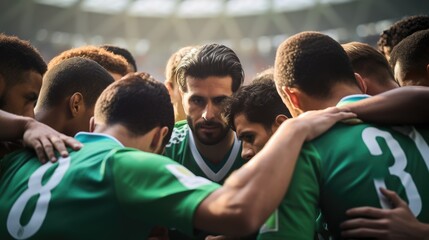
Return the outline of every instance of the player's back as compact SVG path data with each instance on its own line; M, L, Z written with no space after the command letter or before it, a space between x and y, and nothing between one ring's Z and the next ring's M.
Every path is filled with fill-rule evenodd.
M338 123L335 127L310 144L313 151L317 152L320 158L319 186L320 190L319 202L323 213L330 229L335 236L339 236L339 224L346 219L345 212L349 208L361 206L389 207L378 190L381 186L397 192L400 196L408 202L411 209L420 221L429 222L429 191L427 187L427 179L429 179L429 128L406 127L396 128L364 124L352 126Z
M76 152L72 152L68 158L60 158L57 163L47 163L43 165L39 163L33 152L23 151L13 153L1 160L3 171L0 180L0 239L22 238L51 239L80 239L84 238L121 239L120 231L111 231L111 229L126 229L121 227L132 223L123 216L115 199L116 191L111 179L111 169L106 166L109 153L114 149L121 149L122 145L113 139L102 136L92 135L90 140L81 138L77 138L84 143L84 147Z

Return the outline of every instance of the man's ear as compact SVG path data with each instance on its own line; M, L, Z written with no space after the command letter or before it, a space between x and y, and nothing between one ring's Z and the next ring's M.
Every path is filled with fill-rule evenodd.
M174 91L173 87L173 84L171 82L167 81L165 81L164 84L168 91L170 96L172 96L174 94L173 89Z
M84 103L83 101L83 97L81 93L77 92L70 97L69 102L69 108L70 112L73 117L76 117L82 109Z
M356 80L362 92L365 94L367 93L367 84L363 78L364 77L359 76L361 75L357 73L354 73L355 77Z
M300 91L296 88L292 88L284 86L283 85L282 90L286 96L289 101L289 102L294 108L301 109L299 98Z
M96 126L94 117L91 117L90 119L89 126L89 130L90 132L94 132Z
M289 118L286 115L280 114L278 115L277 115L273 123L271 129L273 134L276 130L277 132L278 127L285 121Z
M169 130L168 127L164 126L164 127L159 128L154 135L151 142L150 147L153 151L155 153L161 154L162 153L164 148L164 144L163 143L164 139L168 133Z

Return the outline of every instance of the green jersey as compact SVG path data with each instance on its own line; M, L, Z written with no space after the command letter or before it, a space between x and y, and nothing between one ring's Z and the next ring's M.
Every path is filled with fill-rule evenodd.
M427 179L429 179L429 130L426 126L420 128L411 126L393 127L369 124L348 125L343 123L337 123L334 127L324 134L310 142L305 143L301 151L288 192L276 212L276 216L270 218L261 230L259 239L313 239L315 230L315 222L319 206L327 223L333 238L340 238L340 231L339 224L347 219L345 212L352 207L367 206L387 208L391 207L378 189L382 187L395 191L408 203L411 210L419 221L429 223L429 190L427 190ZM339 104L360 99L363 95L354 95L344 98Z
M200 202L218 187L219 185L201 177L197 177L184 167L163 156L123 147L121 143L108 135L81 133L75 137L85 145L80 151L72 152L68 158L60 158L58 162L41 165L33 152L25 151L12 153L1 160L2 168L0 175L0 239L24 238L47 239L145 239L153 226L163 226L177 228L192 235L193 229L193 216Z
M215 182L222 183L231 172L241 167L245 162L241 157L241 143L234 134L234 143L230 152L219 164L213 164L203 158L196 147L194 138L186 120L176 123L170 140L166 147L165 155L176 161L187 168L196 175L199 176L205 177Z

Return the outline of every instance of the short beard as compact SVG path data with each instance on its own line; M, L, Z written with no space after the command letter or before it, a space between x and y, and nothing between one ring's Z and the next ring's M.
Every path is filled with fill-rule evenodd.
M229 126L225 126L217 122L211 121L207 121L204 123L200 123L196 124L194 129L194 124L192 120L188 115L187 117L188 125L193 133L195 138L200 142L205 145L213 145L217 144L226 138L230 130ZM208 138L204 138L204 137L199 135L198 131L201 127L203 124L208 125L216 125L220 127L221 131L217 136L210 138L210 135Z

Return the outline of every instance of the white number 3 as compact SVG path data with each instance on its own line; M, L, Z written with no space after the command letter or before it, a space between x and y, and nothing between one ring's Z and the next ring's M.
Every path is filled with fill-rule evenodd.
M12 236L17 239L23 239L28 238L35 234L40 228L46 216L49 202L51 198L51 190L55 188L59 184L70 165L70 157L66 158L60 158L58 161L58 166L54 171L50 179L46 183L45 185L42 185L42 179L44 175L53 164L49 162L40 167L30 176L28 184L28 189L23 192L13 205L9 213L7 220L7 229ZM20 220L23 212L28 202L35 195L40 194L36 204L34 212L29 221L25 226L21 226Z
M389 132L384 131L371 127L367 127L362 133L362 137L371 154L377 156L382 154L382 150L376 140L377 137L385 138L384 139L394 158L394 164L388 168L390 174L398 177L404 187L405 192L409 201L409 206L414 215L418 216L422 208L422 201L412 177L405 169L407 164L407 159L404 151L396 140L392 136ZM429 148L421 135L413 128L407 135L415 142L417 148L420 152L427 167L429 167ZM381 206L384 208L389 208L389 205L383 195L377 190ZM384 179L374 179L374 184L377 189L380 187L386 188Z

